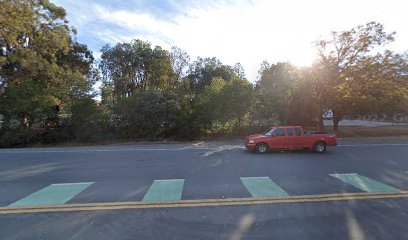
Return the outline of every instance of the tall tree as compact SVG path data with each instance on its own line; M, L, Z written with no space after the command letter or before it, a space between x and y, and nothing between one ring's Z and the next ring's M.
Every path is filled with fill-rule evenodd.
M186 71L190 63L190 58L188 54L183 50L177 47L173 46L171 49L170 53L171 65L172 65L175 76L176 82L179 83L182 81L183 77L185 77Z
M177 80L174 76L173 68L171 62L171 57L170 53L166 50L162 49L160 46L156 46L152 51L152 55L150 60L149 69L151 73L151 77L149 83L149 89L157 91L172 91L177 83L178 78Z
M58 7L46 0L42 1L30 0L9 0L0 2L0 46L2 50L0 53L0 74L1 78L0 87L0 95L7 85L15 83L21 80L15 73L19 71L19 64L12 64L16 62L16 56L21 57L29 55L40 60L43 59L49 61L55 60L57 55L61 52L67 52L70 44L69 28L66 24L65 9ZM31 51L27 50L21 50L28 47Z
M253 99L253 86L246 79L242 79L238 77L235 77L229 81L227 81L220 94L220 100L218 103L222 102L221 106L221 110L223 114L225 120L232 120L236 122L236 127L241 127L243 124L245 115L248 113Z
M408 109L408 59L406 55L397 54L390 51L386 51L372 56L367 56L363 58L355 65L343 74L348 79L337 86L338 91L342 93L342 100L351 112L362 114L378 114L383 113L390 114L407 113Z
M293 97L293 93L296 82L299 80L299 72L294 66L288 63L279 63L271 65L264 60L259 71L259 79L256 84L257 99L258 105L258 118L267 119L277 114L280 121L283 124L287 123L289 114L290 106Z
M171 63L170 53L158 46L152 49L151 43L140 40L134 40L129 43L119 43L112 47L107 45L102 48L101 60L99 66L102 72L103 80L102 92L104 96L112 95L115 100L122 98L131 96L138 92L143 92L148 90L161 91L173 90L176 81ZM108 93L109 90L113 90L113 93Z
M318 118L317 117L319 114L319 109L317 104L316 93L314 84L314 80L313 71L309 66L304 68L298 69L299 74L297 79L293 87L291 101L289 107L288 124L296 125L309 126L313 126L317 125Z
M227 81L232 79L237 74L233 67L227 65L223 65L220 60L214 57L212 58L204 58L198 57L190 66L188 72L188 76L187 76L191 83L192 91L199 93L204 90L204 87L211 84L212 78L219 77Z
M234 70L238 77L238 78L242 79L246 79L245 71L242 65L240 64L242 63L237 62L239 63L236 63L233 67Z
M242 127L245 115L249 112L253 97L253 86L245 79L241 79L236 76L235 77L227 81L219 77L213 78L210 85L205 86L203 92L199 95L196 107L200 113L201 118L201 122L205 123L204 126L211 128L215 125L224 125L228 124L232 126Z
M19 1L1 1L0 14L0 42L3 46L0 69L0 104L2 113L8 118L20 118L22 125L29 125L50 109L68 109L74 99L88 94L91 89L93 82L91 67L93 60L92 54L85 45L81 45L71 39L71 33L75 34L75 30L69 27L65 18L65 10L47 1L23 0Z
M318 83L318 90L321 110L328 108L332 108L334 115L334 130L338 130L338 124L347 109L347 105L342 100L342 95L337 86L347 80L345 73L356 65L366 57L374 47L382 46L394 40L394 32L390 33L385 32L382 24L374 22L370 22L365 25L360 25L348 31L332 32L330 40L322 40L315 43L319 54L319 60L316 66L319 72Z

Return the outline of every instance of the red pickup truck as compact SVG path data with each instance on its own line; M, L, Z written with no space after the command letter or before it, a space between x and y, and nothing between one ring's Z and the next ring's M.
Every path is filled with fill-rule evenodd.
M247 136L245 139L245 147L258 153L265 153L272 149L311 149L315 151L320 153L325 152L327 146L336 146L337 144L336 136L327 134L326 133L316 132L304 133L303 129L299 126L276 126L268 131L262 134L258 134Z

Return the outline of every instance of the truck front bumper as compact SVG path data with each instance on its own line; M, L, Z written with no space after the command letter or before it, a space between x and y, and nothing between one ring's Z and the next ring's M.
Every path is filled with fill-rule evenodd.
M254 143L255 144L245 143L245 147L247 150L251 150L251 151L255 149L256 144Z

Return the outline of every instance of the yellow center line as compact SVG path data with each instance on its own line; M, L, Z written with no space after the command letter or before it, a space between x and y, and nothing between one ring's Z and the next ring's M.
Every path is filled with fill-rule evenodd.
M33 213L56 212L88 211L109 210L134 209L176 208L197 207L237 206L242 205L276 204L293 203L305 203L339 201L359 200L382 199L408 198L408 191L400 191L402 192L386 193L352 193L332 194L310 195L286 197L262 198L211 199L197 200L184 200L169 202L128 202L106 203L69 204L65 205L34 207L22 207L16 208L4 207L0 208L0 214L14 214Z
M0 210L27 209L57 208L82 207L105 206L131 205L141 205L164 204L194 203L223 202L229 202L252 201L266 200L287 199L300 199L317 198L338 197L349 196L382 195L408 194L408 191L399 191L397 192L366 192L344 193L318 194L316 195L306 195L284 196L265 197L259 198L238 198L216 199L202 199L186 200L164 201L149 201L143 202L139 201L125 202L113 202L91 203L82 203L72 204L54 205L32 206L10 207L0 207Z

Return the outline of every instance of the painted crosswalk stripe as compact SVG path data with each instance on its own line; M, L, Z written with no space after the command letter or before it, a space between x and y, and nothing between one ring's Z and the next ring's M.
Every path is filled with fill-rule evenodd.
M244 185L253 197L262 197L281 196L286 196L289 194L281 188L268 177L241 177L240 179Z
M154 180L154 181L145 195L142 201L164 201L181 200L182 192L184 184L184 179L170 179L166 180Z
M347 173L345 174L329 174L329 175L338 179L344 182L352 185L355 187L367 192L393 192L400 191L400 189L395 188L372 179L360 175L356 173Z
M53 205L57 205L64 204L73 198L95 182L87 182L85 183L66 183L54 184L50 185L19 200L9 205L13 207L22 206L34 206Z

